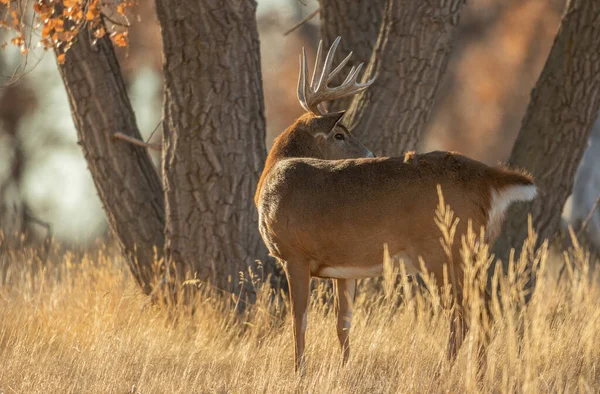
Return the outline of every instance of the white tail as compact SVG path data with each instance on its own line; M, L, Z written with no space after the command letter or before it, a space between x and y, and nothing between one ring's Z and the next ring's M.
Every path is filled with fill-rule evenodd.
M486 229L486 237L488 240L495 239L499 234L506 212L511 204L518 201L531 201L537 196L537 189L535 185L511 185L499 191L492 190L492 195L491 208L488 217L488 223Z
M456 232L457 239L467 232L467 224L470 218L474 229L487 226L489 243L496 236L507 208L514 201L534 199L536 191L530 176L501 167L492 167L452 152L409 153L403 158L376 158L339 122L344 113L320 114L319 102L336 98L335 89L319 95L320 88L327 88L323 75L328 75L336 40L322 67L318 59L314 74L322 77L305 89L306 80L305 59L301 63L299 99L308 112L277 138L270 152L255 195L255 201L259 214L259 231L271 254L283 263L289 283L292 309L296 368L302 367L310 277L335 278L338 318L338 334L345 362L349 355L349 331L357 279L381 274L383 270L383 249L387 243L390 255L402 255L408 265L418 266L419 257L423 258L429 272L433 273L439 283L443 283L443 266L447 259L439 241L439 231L433 219L438 202L437 186L441 186L446 201L460 220ZM459 250L460 242L455 242L452 259L459 287L462 279L462 269ZM346 88L336 91L340 94L355 94L365 89L364 85L357 88ZM354 84L356 72L346 79Z

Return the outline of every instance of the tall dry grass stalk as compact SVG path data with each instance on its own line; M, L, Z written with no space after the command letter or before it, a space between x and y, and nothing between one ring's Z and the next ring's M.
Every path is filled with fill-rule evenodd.
M287 306L259 276L246 272L242 279L256 289L256 301L239 314L238 298L193 281L200 289L191 315L188 308L147 304L119 255L107 246L92 253L65 252L55 246L47 258L30 249L5 250L0 259L0 393L67 392L165 393L216 392L254 393L289 392L357 393L386 392L598 392L600 388L600 277L590 266L589 255L578 245L562 254L550 254L547 243L535 251L535 235L532 231L520 256L512 256L507 273L497 268L492 281L490 308L484 306L487 268L492 261L481 234L473 230L461 240L453 240L454 219L442 201L436 215L444 246L460 241L465 271L462 312L471 328L455 361L446 359L451 313L445 308L456 295L451 271L441 292L421 261L423 279L420 287L407 279L402 263L386 253L383 287L379 279L361 280L355 306L355 315L351 335L352 353L347 367L341 367L333 312L326 301L331 299L331 288L320 283L313 292L307 336L307 371L302 379L293 373L293 346ZM536 286L527 304L527 279L532 270L537 274ZM566 274L559 279L555 272L566 263Z

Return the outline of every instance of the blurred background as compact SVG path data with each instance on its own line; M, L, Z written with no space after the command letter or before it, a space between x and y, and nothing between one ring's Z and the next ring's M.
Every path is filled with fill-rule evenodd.
M63 245L88 245L109 236L106 220L77 140L65 91L57 70L54 54L42 50L30 52L26 61L17 49L9 45L0 55L0 74L3 87L0 91L0 228L6 233L21 233L33 240L42 239L50 232ZM529 96L542 68L558 28L565 0L480 0L468 4L463 11L453 54L432 115L426 137L419 149L423 151L435 149L455 150L489 164L507 160L529 100ZM261 44L267 127L267 147L303 111L295 98L298 73L298 56L302 46L307 47L311 60L320 35L318 16L287 36L283 34L319 7L317 0L258 0L258 22ZM131 22L129 47L117 51L142 135L153 142L161 142L160 124L162 108L161 45L159 28L155 15L153 2L141 1L132 11L138 15ZM9 40L7 30L1 30L2 42ZM158 164L159 154L154 152L154 160Z

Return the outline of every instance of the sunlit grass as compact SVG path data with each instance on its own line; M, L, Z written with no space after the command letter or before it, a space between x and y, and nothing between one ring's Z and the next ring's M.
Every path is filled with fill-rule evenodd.
M146 393L233 392L238 393L269 392L365 392L598 392L600 388L600 292L598 276L591 271L587 255L579 248L552 257L545 247L534 252L531 239L522 256L513 263L507 276L494 282L500 293L493 303L494 324L481 319L482 304L477 294L482 269L487 263L487 250L473 238L465 240L465 259L471 262L472 291L467 309L472 328L456 360L448 361L445 354L449 330L449 316L440 306L446 301L427 291L414 292L399 270L387 270L383 286L376 280L361 281L351 336L352 353L347 367L342 367L332 308L328 307L329 290L319 282L313 294L307 334L307 369L303 379L294 374L291 328L286 305L277 302L268 286L254 278L258 300L241 315L234 313L235 299L201 286L194 314L147 304L118 253L107 247L85 254L62 252L55 246L47 256L25 248L4 252L0 259L2 281L0 289L0 393L61 392L135 392ZM531 262L539 275L530 303L525 306L524 277ZM559 282L555 268L567 261L568 268ZM486 337L490 342L482 353L477 350Z

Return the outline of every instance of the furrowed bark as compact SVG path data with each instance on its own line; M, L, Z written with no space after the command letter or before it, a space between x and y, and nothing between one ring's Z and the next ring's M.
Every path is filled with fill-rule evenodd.
M352 127L357 136L376 154L387 156L398 156L409 150L415 149L426 125L443 75L446 69L452 47L453 37L465 0L452 0L436 2L417 2L405 0L388 0L379 37L368 68L365 73L365 79L377 74L377 79L371 87L353 101L344 122Z
M573 187L574 177L585 148L591 129L600 109L600 3L596 1L580 0L571 0L567 5L558 33L539 79L531 94L531 100L523 120L522 126L508 161L510 166L523 168L531 172L538 187L539 197L531 203L515 205L509 212L501 234L494 247L496 255L506 263L511 247L520 248L527 235L527 215L531 212L534 227L538 234L538 242L553 237L559 227L563 206Z
M99 39L93 46L87 29L83 28L67 53L65 63L58 66L67 94L79 141L112 230L126 255L133 275L145 293L150 294L154 280L153 263L161 256L164 242L164 202L160 178L146 149L121 141L114 140L112 136L116 131L137 139L141 139L135 118L112 44L108 36Z
M349 52L353 51L352 64L358 64L364 62L366 67L370 60L379 35L385 8L386 0L360 0L356 1L336 0L320 0L321 35L325 49L329 48L338 35L342 37L333 63L338 65ZM347 97L330 102L327 109L332 112L349 108L353 97ZM338 86L343 82L345 75L340 74L335 77L329 86Z
M258 34L255 15L256 2L224 2L216 0L155 0L163 40L165 88L165 119L163 157L163 176L166 204L166 241L165 254L168 264L174 263L180 281L186 275L210 282L220 288L230 290L237 284L240 270L246 272L256 259L266 259L266 250L258 232L257 215L252 198L266 156L264 111Z

